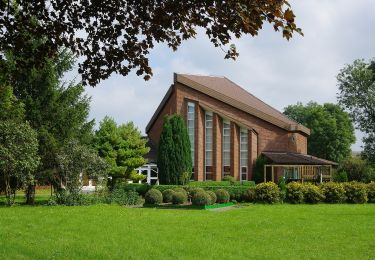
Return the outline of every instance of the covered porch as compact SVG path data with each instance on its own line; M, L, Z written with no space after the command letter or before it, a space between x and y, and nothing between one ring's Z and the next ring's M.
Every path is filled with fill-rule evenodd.
M316 157L310 155L286 152L263 152L262 155L267 159L267 163L264 166L264 182L270 181L274 182L278 182L280 178L284 178L286 182L296 181L303 182L305 181L319 183L330 181L332 180L333 167L338 165L337 163Z

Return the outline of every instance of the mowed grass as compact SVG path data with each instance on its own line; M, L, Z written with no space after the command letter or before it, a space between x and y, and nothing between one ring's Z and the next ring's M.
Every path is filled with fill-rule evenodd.
M285 205L250 205L225 211L185 210L138 208L128 208L112 205L103 205L72 207L57 206L53 207L42 206L34 207L23 206L8 208L4 207L0 208L0 259L177 259L261 259L265 258L284 259L375 259L375 205Z

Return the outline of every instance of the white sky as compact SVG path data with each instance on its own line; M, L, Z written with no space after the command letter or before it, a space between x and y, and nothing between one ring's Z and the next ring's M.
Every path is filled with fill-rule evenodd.
M375 0L304 0L290 2L295 13L298 26L302 28L305 37L297 35L289 42L281 37L280 33L273 32L270 26L266 25L257 38L244 37L234 42L240 54L236 61L224 60L224 54L220 49L214 48L204 33L199 33L197 39L184 42L177 52L173 52L164 45L158 45L151 51L150 62L155 75L147 82L134 74L124 77L114 75L94 88L88 87L87 92L92 98L90 118L95 118L97 123L106 115L113 117L118 123L133 121L142 132L173 80L173 72L206 74L211 75L223 75L235 82L262 100L281 111L289 104L294 104L298 101L305 103L311 100L321 103L328 102L336 102L336 94L338 90L336 84L336 76L341 68L355 59L375 57L375 30ZM361 150L361 134L357 131L357 141L352 150Z

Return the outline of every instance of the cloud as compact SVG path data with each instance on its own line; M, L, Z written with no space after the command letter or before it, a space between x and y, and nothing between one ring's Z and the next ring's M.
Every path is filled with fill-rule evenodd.
M375 45L375 35L372 28L375 23L375 0L330 0L306 0L304 1L291 1L292 7L297 17L297 23L303 30L305 37L297 36L289 41L282 38L280 33L274 32L270 26L266 25L257 38L245 37L234 41L240 54L237 61L225 60L223 51L213 46L201 30L196 39L185 41L176 53L172 51L164 45L157 45L150 55L150 61L155 75L147 82L133 74L126 77L114 75L94 88L87 88L87 93L92 96L92 106L90 117L99 121L106 115L113 116L118 123L133 121L143 132L145 127L173 80L173 72L224 75L264 101L280 110L288 105L301 101L305 103L311 100L321 103L328 102L336 102L336 76L341 68L346 64L358 58L373 58L373 49ZM353 146L353 150L360 150L361 133L357 133L357 143Z

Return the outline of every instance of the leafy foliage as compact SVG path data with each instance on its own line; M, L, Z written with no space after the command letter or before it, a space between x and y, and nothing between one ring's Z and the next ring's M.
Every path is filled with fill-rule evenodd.
M344 201L345 201L345 191L342 183L326 182L328 183L322 183L320 186L320 188L325 198L325 202L330 203L340 203Z
M256 159L253 171L253 180L256 184L260 183L264 181L264 165L267 164L268 161L266 157L261 155Z
M172 203L176 205L183 204L187 202L187 193L185 192L174 192L172 196Z
M311 132L308 143L308 154L314 155L318 157L334 161L339 162L351 155L351 146L355 141L354 128L351 120L348 114L341 109L338 105L330 103L325 103L324 105L320 105L314 102L309 102L305 107L302 103L298 103L295 105L291 105L285 108L284 114L301 124L305 125L306 127L310 128Z
M293 204L299 204L304 202L304 188L303 184L296 182L290 182L289 184L288 182L286 196L287 201Z
M108 166L106 162L98 156L96 151L93 149L84 145L82 145L76 141L71 141L58 152L57 159L59 166L59 183L61 183L60 189L66 189L72 194L78 194L81 188L81 174L85 173L92 177L96 177L100 180L105 180L107 176L107 172Z
M208 190L210 191L206 191L206 192L210 197L210 204L212 205L216 203L217 201L217 197L215 192Z
M375 60L370 60L367 62L364 60L355 60L352 64L346 65L340 72L337 77L339 92L337 97L341 106L348 111L352 119L360 130L365 133L365 137L363 138L364 146L363 156L368 159L375 165Z
M373 166L371 165L365 160L356 157L352 157L343 161L340 165L337 172L341 174L346 173L348 181L353 181L366 182L375 181L375 170Z
M155 189L150 189L145 195L145 203L150 204L159 204L163 202L163 198L162 194L159 190Z
M105 117L100 123L99 130L96 131L95 136L95 146L98 151L100 157L101 157L110 165L109 174L113 178L118 178L120 177L129 179L138 180L138 174L134 174L133 170L138 167L144 165L146 161L143 156L150 150L146 145L146 139L142 138L140 131L136 128L132 122L126 124L118 125L116 123L111 117Z
M325 198L325 196L323 194L321 189L317 186L313 184L309 183L305 183L303 192L304 194L304 200L306 203L315 204L324 200Z
M370 182L372 183L367 184L367 188L368 202L371 203L375 203L375 182Z
M183 41L196 36L198 27L203 28L206 34L214 46L222 48L230 43L233 37L238 38L244 35L256 36L266 23L271 24L275 31L281 31L283 37L290 39L295 32L302 34L301 29L297 28L294 15L287 0L251 1L182 1L178 2L170 0L162 1L129 1L125 0L103 1L74 0L58 1L37 0L32 2L26 1L2 1L0 5L0 26L3 32L0 38L0 52L11 49L15 52L21 51L32 34L44 39L43 45L36 49L40 58L38 64L43 62L45 58L53 56L62 47L68 47L72 53L83 57L83 61L79 65L79 71L82 75L83 82L95 86L100 80L108 78L113 72L126 76L132 70L136 70L137 75L143 75L146 80L152 76L152 71L149 65L148 55L155 43L165 43L175 51ZM234 59L238 54L234 45L230 45L224 57ZM17 66L25 66L21 61Z
M357 182L346 182L348 183L344 183L344 187L346 199L347 202L352 203L358 203L362 204L367 202L368 199L367 194L366 184Z
M197 191L193 193L192 198L192 204L195 205L199 206L210 205L211 201L211 197L210 196L207 192L203 191Z
M215 192L217 199L216 198L217 203L228 203L230 198L230 194L224 189L219 189L215 191Z
M0 175L3 179L5 184L5 191L8 205L12 205L14 202L16 190L19 188L24 187L34 180L34 173L38 166L40 161L40 159L37 153L38 149L38 144L35 131L30 126L28 123L21 123L11 120L2 121L1 119L0 124Z
M163 202L166 203L171 203L172 201L173 195L175 192L175 191L171 189L167 189L162 192L163 198Z
M279 202L280 200L280 191L278 187L275 183L271 182L267 182L265 183L261 183L257 185L255 190L256 192L256 200L257 202L273 204Z
M159 180L161 184L180 184L184 185L189 182L192 172L192 164L190 143L187 130L184 124L184 121L181 115L173 115L170 117L165 116L164 120L162 132L160 137L157 162L159 171Z

